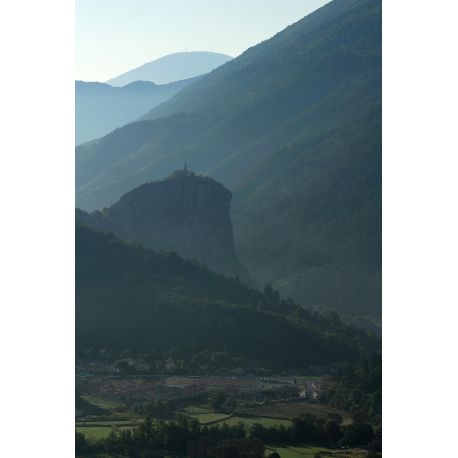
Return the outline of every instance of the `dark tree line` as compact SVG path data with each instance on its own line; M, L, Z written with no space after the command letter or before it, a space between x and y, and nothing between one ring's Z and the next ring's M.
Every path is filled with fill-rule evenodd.
M345 369L341 370L330 379L320 398L323 403L348 411L357 419L371 423L377 427L381 422L382 412L382 359L380 354L376 354L373 358L358 365L347 365Z
M355 421L352 425L344 426L341 417L332 414L326 419L318 418L311 415L303 415L299 418L294 419L291 426L278 425L266 427L258 423L246 428L243 423L233 426L226 425L200 426L197 420L178 414L175 420L168 422L154 420L151 415L147 415L144 421L137 427L132 430L113 431L106 439L88 441L83 434L76 432L76 448L77 456L83 456L87 453L102 453L117 454L137 458L174 453L195 458L206 457L213 458L263 457L264 445L297 445L305 443L330 447L345 446L368 448L379 452L381 448L380 438L369 423Z

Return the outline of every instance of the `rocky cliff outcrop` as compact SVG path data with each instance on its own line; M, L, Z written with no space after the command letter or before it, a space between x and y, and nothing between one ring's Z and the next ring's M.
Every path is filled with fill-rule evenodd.
M122 239L140 242L143 246L156 250L174 251L186 258L193 258L217 272L232 276L237 275L246 280L247 276L246 271L238 261L235 254L230 209L232 194L223 185L208 177L200 176L188 171L177 171L164 180L144 184L123 195L118 202L108 208L90 213L77 209L76 221L99 230L109 230Z

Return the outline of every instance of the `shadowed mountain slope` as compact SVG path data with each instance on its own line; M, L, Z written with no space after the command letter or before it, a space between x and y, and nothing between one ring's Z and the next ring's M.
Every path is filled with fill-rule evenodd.
M286 301L282 301L271 291L263 293L243 285L236 280L215 274L203 267L182 259L177 254L157 253L120 240L77 224L76 231L76 333L77 345L117 349L129 348L135 351L165 351L175 347L196 351L224 352L232 356L271 362L286 368L303 368L311 364L323 364L341 361L355 361L378 347L378 341L364 332L343 325L336 319L307 311Z

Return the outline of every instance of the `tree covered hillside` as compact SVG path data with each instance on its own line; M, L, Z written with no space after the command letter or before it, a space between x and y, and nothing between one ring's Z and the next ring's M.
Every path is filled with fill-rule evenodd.
M187 160L194 170L208 174L230 188L233 193L233 220L237 255L259 285L268 283L305 304L336 308L345 313L380 314L381 284L381 0L334 0L325 6L186 87L182 92L152 111L140 122L114 132L93 144L77 150L77 205L86 210L99 209L114 202L123 194L141 183L167 175Z
M378 346L378 341L361 331L342 325L338 319L307 311L289 301L283 301L269 288L263 293L243 285L237 280L218 275L195 263L187 261L172 253L157 253L120 240L109 234L94 231L78 224L76 230L76 328L78 345L89 345L100 348L130 348L135 351L167 350L173 348L185 348L196 351L208 350L224 352L229 355L262 362L274 362L285 368L303 368L311 364L323 364L341 361L355 361Z

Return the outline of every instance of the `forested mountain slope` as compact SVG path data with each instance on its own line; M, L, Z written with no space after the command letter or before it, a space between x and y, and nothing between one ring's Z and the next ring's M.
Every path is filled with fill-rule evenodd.
M167 175L187 160L195 171L207 173L230 188L233 193L233 219L238 257L259 284L268 282L305 304L334 307L346 313L380 314L381 297L381 0L335 0L320 9L193 83L167 102L157 107L139 122L129 125L77 150L77 204L83 208L91 210L111 204L127 191L141 183Z
M228 355L279 364L284 368L304 368L311 364L325 364L340 361L355 361L378 347L378 341L364 332L344 326L334 317L327 317L307 311L289 301L281 301L277 294L268 289L263 293L243 285L236 280L218 275L199 265L182 259L177 254L159 253L144 249L137 244L128 244L110 235L77 225L76 230L76 319L77 345L117 349L129 348L135 351L167 350L173 347L196 351L224 352Z

